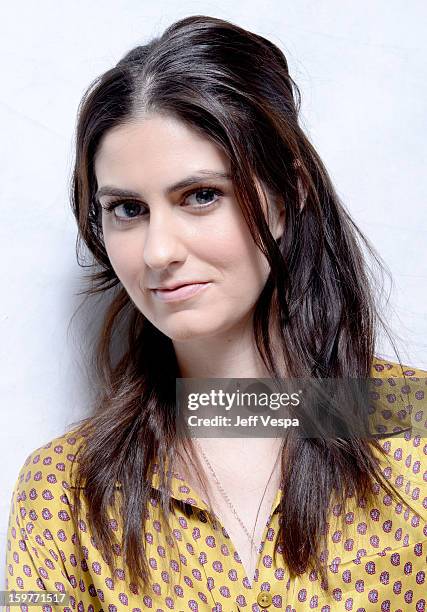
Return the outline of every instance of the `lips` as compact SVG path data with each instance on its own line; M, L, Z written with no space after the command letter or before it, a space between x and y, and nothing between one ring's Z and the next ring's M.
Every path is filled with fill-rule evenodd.
M187 299L207 289L212 283L210 282L198 282L181 285L177 285L172 289L153 289L152 291L155 297L161 301L166 302L182 300Z
M175 285L171 287L159 287L154 290L167 291L171 291L175 290L184 286L187 286L193 284L198 284L196 283L185 283L181 284Z
M174 290L183 286L195 284L200 284L206 281L203 281L192 280L190 281L186 281L178 282L174 283L174 284L161 286L153 288L151 289L158 290L166 290L164 291L170 290Z

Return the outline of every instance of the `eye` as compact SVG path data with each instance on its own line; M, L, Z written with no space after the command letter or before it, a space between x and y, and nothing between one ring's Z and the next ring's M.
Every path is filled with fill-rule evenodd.
M215 199L213 203L211 198L212 194L219 197L223 194L217 188L209 187L211 188L205 187L207 188L200 188L196 190L189 193L185 198L186 200L196 195L196 203L195 208L206 208L211 206L216 200ZM201 200L206 199L209 201L200 203L200 194L202 195Z
M143 207L139 202L130 200L121 200L109 202L103 205L103 209L104 209L106 213L113 213L113 217L115 222L122 223L122 222L127 223L138 217L139 212ZM115 211L120 211L120 209L125 216ZM140 216L146 216L144 215L139 215Z
M107 214L113 213L113 219L115 224L128 224L139 218L144 219L147 215L147 207L136 200L125 200L122 199L109 202L101 206ZM197 210L212 208L223 194L217 187L200 187L184 194L182 204L185 208L189 206ZM193 202L190 201L193 197Z

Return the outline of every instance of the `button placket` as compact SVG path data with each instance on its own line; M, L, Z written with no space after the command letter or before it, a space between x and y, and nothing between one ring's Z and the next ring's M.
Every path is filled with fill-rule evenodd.
M274 542L267 538L269 528L274 529L274 537L277 537L277 533L279 529L279 512L277 507L270 516L267 522L264 535L261 546L259 562L257 567L258 571L257 582L254 581L252 586L254 590L253 594L254 600L262 610L269 608L271 605L275 610L277 605L286 606L287 594L285 587L285 582L276 577L275 573L274 556L273 552L274 548ZM269 562L264 565L263 560L264 554L267 554ZM279 560L282 556L278 554Z

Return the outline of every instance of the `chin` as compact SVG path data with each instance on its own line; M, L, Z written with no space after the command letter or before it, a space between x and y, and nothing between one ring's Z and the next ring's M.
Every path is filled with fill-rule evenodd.
M153 319L152 322L161 332L173 341L187 341L212 337L224 331L228 326L222 317L218 317L218 313L214 313L207 308L203 313L201 308L200 312L193 311L187 311L177 312L167 317Z
M212 326L194 326L196 325L182 325L178 327L171 327L159 328L163 333L173 341L186 341L198 339L203 338L207 338L216 334L219 330L216 328L212 328Z

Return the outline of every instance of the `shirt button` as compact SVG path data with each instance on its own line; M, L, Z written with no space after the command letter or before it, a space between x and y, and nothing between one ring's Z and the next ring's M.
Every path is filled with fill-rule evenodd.
M259 593L257 598L257 602L261 607L266 608L270 606L272 602L272 597L270 593L266 591L263 591Z

